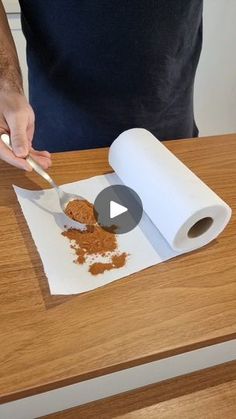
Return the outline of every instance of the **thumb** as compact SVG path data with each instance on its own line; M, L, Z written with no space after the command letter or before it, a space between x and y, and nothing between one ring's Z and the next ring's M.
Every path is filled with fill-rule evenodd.
M29 152L29 145L27 133L27 127L28 123L27 119L25 119L23 115L16 115L15 113L14 117L7 121L10 131L10 135L12 147L14 154L18 157L19 157L23 158L27 156Z

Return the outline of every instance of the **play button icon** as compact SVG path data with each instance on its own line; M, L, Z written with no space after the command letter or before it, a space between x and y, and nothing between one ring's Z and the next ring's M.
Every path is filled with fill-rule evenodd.
M110 217L111 219L117 216L122 214L127 211L128 211L128 208L123 206L123 205L118 204L117 202L111 201L110 204Z
M106 188L99 193L94 203L94 214L99 225L106 230L119 234L127 233L137 226L142 217L143 209L141 200L135 191L128 187L123 185L113 185Z

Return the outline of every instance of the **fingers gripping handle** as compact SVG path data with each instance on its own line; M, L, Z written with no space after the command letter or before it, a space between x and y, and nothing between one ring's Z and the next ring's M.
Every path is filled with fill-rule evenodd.
M12 150L10 139L9 135L5 134L2 134L1 137L1 139L7 147L11 150Z
M25 159L36 172L52 185L52 187L58 188L58 187L46 171L29 155L25 158ZM1 139L8 148L12 151L13 151L10 138L8 134L2 134L1 137Z

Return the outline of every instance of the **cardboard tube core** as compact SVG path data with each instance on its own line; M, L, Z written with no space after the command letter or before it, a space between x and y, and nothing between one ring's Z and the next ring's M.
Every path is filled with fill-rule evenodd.
M207 231L211 226L213 222L213 218L209 217L204 217L198 221L192 226L188 232L188 237L190 238L194 238L198 237Z

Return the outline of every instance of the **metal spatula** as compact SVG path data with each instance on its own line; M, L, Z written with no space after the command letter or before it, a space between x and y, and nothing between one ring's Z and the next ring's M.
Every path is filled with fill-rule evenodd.
M55 182L49 175L29 154L25 159L35 171L49 183L57 192L61 208L67 218L71 220L72 219L66 215L65 211L66 207L69 201L76 200L86 200L82 196L68 193L64 192ZM12 150L11 141L9 135L5 134L1 134L1 139L7 147L11 150ZM80 228L86 226L83 224L73 220L73 224L76 223Z

